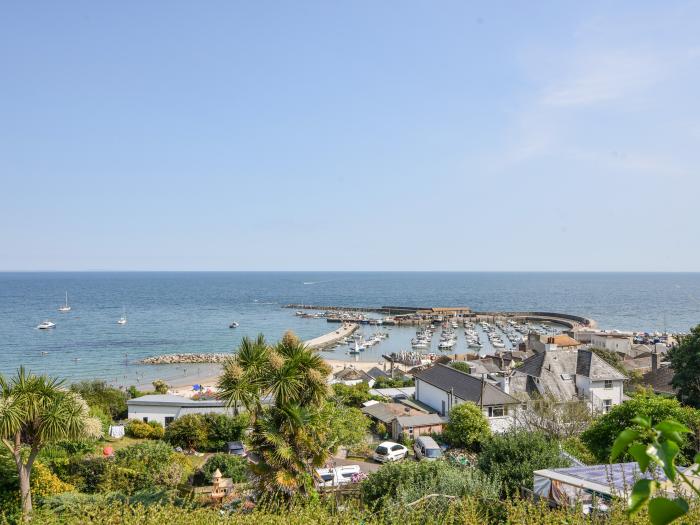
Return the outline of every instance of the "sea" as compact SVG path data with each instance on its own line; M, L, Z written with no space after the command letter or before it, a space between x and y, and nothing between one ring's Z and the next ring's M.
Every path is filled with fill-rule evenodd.
M64 272L58 273L0 273L0 373L7 377L23 366L36 373L45 373L71 381L98 378L123 387L130 384L146 385L156 378L172 381L209 372L208 365L138 365L143 357L175 353L234 352L242 337L262 334L273 342L290 329L305 341L338 328L324 319L306 319L295 315L295 310L282 307L289 303L343 306L466 306L478 311L548 311L575 314L595 319L601 328L652 332L657 331L685 332L700 322L700 273L543 273L423 272ZM381 355L410 349L410 340L415 334L415 327L381 327L390 337L353 359L382 362ZM323 354L337 359L350 359L345 345ZM56 328L42 331L35 327L45 319L55 322ZM67 293L71 312L57 312ZM466 343L461 338L452 352L466 352ZM362 328L367 338L379 328L367 325ZM116 323L125 311L128 323L123 326ZM233 320L239 323L239 328L228 328Z

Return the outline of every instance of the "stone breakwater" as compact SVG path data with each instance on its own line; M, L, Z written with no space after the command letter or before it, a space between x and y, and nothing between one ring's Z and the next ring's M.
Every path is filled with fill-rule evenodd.
M149 365L168 364L216 364L223 363L226 359L231 357L232 353L204 353L200 354L186 353L181 354L173 354L154 356L142 359L137 364Z

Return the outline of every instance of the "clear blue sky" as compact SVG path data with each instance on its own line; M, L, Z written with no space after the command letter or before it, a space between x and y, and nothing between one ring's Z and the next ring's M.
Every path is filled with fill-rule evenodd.
M399 1L43 2L5 2L0 9L0 270L162 269L167 270L605 270L700 271L700 4L696 2L421 2Z

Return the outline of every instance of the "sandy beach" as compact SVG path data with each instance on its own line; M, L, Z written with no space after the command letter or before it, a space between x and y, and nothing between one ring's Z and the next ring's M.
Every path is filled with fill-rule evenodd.
M169 393L186 397L191 397L197 392L192 388L196 384L200 385L205 391L210 390L214 393L217 389L216 386L221 369L220 365L212 365L207 368L207 373L198 375L196 374L184 376L169 383L170 385ZM325 359L326 363L331 367L333 373L349 367L364 371L368 371L374 367L377 367L383 370L388 369L388 363L385 364L384 359L379 362L375 361L356 361L352 359ZM146 388L151 385L142 385Z

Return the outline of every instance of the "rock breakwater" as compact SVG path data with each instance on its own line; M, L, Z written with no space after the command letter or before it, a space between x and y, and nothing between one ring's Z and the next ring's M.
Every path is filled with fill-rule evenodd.
M138 361L138 364L148 365L169 364L206 364L215 363L213 364L223 363L226 359L231 357L232 353L202 353L198 354L190 353L182 353L180 354L171 354L148 357Z

